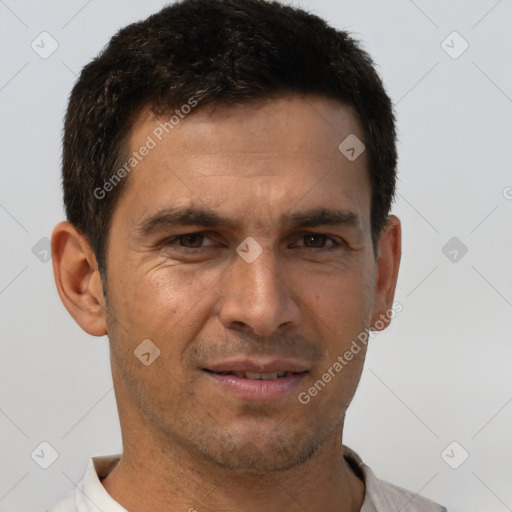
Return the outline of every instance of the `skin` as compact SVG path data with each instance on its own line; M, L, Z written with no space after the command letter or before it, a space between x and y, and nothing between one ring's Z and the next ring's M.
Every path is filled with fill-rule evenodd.
M297 393L309 389L362 332L384 316L392 307L400 259L401 231L399 219L391 215L380 237L375 258L370 231L370 186L365 152L351 163L337 148L350 133L364 141L363 132L351 107L325 98L290 96L257 103L197 110L185 118L133 169L113 214L107 250L107 298L103 294L96 259L86 240L67 221L59 224L52 235L54 271L58 290L65 307L84 330L95 336L109 335L111 363L123 439L123 454L120 462L102 482L112 497L131 512L191 510L204 511L360 511L365 486L343 457L342 435L345 413L356 390L363 367L364 348L306 406L297 401ZM235 355L295 357L307 364L309 371L296 392L275 401L250 402L221 391L202 370L210 363ZM164 225L144 236L138 228L145 219L169 207L205 207L231 220L234 226ZM280 220L284 214L318 208L341 209L355 213L356 223L302 227ZM161 121L145 109L126 140L130 151L138 150ZM151 339L161 354L147 367L132 353L143 339ZM234 250L250 235L264 250L254 262L248 263ZM199 232L205 237L176 237Z

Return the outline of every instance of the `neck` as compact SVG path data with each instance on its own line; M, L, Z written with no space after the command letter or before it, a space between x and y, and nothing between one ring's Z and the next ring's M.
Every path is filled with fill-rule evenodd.
M165 445L154 435L135 436L129 440L123 435L124 450L120 461L102 483L109 494L124 507L132 512L151 512L158 510L165 512L180 510L194 512L215 512L221 510L236 510L240 512L251 512L255 510L299 512L306 510L313 512L358 512L363 504L364 485L344 458L341 431L332 434L309 460L286 470L263 473L259 472L228 470L202 458L176 443Z

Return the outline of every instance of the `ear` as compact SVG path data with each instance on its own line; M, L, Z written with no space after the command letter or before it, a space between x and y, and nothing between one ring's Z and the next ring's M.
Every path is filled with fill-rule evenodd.
M107 334L105 307L101 278L98 269L96 258L87 241L70 222L61 222L54 229L51 242L52 246L52 259L54 276L57 289L62 302L67 310L84 331L95 336L101 336Z
M377 264L374 297L374 306L371 324L373 330L379 331L383 330L390 324L391 320L395 315L393 308L393 303L401 256L401 227L400 220L395 216L391 214L381 232L378 244Z

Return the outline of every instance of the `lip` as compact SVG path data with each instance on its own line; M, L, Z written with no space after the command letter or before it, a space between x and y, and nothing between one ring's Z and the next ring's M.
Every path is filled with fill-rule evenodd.
M213 372L246 372L263 373L286 372L292 372L297 373L309 371L310 367L304 362L297 360L286 358L242 358L234 358L224 361L210 364L204 369Z
M297 389L304 378L308 375L308 370L303 372L279 378L264 380L243 378L232 375L224 375L205 370L202 372L211 379L213 383L219 386L222 391L244 400L255 401L269 401L281 399L293 393L297 394ZM258 371L261 373L271 373L273 371ZM232 370L233 371L252 371L250 370Z
M282 399L293 392L297 393L297 388L309 372L310 368L307 362L291 358L262 357L254 358L237 356L230 359L209 364L203 371L223 392L244 400L255 401L269 401ZM233 375L222 375L221 372L246 372L261 373L292 372L293 375L272 379L252 379L240 377Z

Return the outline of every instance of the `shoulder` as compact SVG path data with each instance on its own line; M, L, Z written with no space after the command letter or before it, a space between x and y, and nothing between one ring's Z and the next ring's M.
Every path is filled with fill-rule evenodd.
M364 463L357 453L344 445L344 457L351 466L357 475L364 481L365 487L365 492L363 504L360 512L386 512L390 510L399 510L402 512L447 512L446 508L424 497L383 480L377 478L369 467Z
M49 508L45 512L95 512L98 510L105 512L126 512L108 493L102 485L101 481L112 469L120 459L120 454L97 456L90 457L85 474L81 481L76 484L76 487L63 496Z
M432 501L417 494L380 479L375 479L381 495L389 502L403 512L447 512L446 508Z

